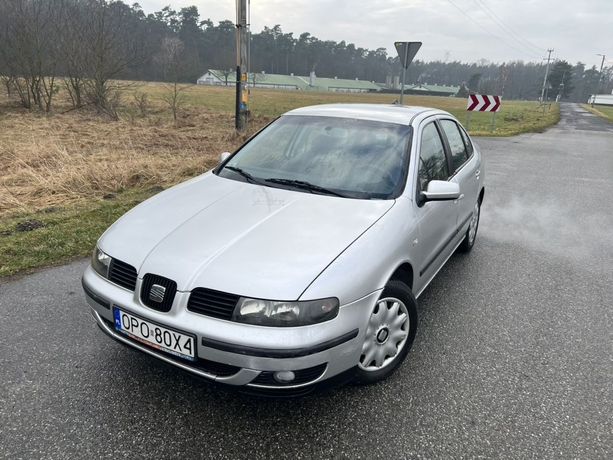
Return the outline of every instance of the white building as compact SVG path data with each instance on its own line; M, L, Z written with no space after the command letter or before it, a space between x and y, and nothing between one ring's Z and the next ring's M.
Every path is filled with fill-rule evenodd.
M589 99L588 102L590 104L602 105L613 106L613 91L611 95L603 94L592 95Z

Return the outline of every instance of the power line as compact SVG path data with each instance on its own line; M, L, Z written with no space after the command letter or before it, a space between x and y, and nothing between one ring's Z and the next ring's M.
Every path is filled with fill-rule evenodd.
M501 41L508 46L518 51L524 55L529 54L533 57L535 57L538 55L533 51L529 51L525 49L521 49L505 40L504 38L498 35L493 33L479 22L467 13L452 0L446 0L453 6L462 14L466 17L472 22L478 26L488 34L496 38Z
M541 49L537 52L529 48L524 44L515 40L523 48L519 48L512 43L508 41L503 37L499 35L494 33L482 24L456 4L454 0L447 0L466 17L490 35L496 38L504 43L508 46L523 54L528 54L532 57L540 57ZM510 38L515 39L511 36Z
M504 23L502 19L482 0L474 0L483 10L487 15L491 18L503 29L508 33L511 38L512 38L522 46L531 48L541 53L546 50L545 49L534 44L520 35L515 32L511 27Z

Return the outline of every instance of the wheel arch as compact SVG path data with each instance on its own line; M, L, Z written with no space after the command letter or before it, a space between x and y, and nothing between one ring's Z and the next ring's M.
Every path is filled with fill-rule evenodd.
M414 283L414 273L413 268L410 262L405 261L397 267L389 278L389 280L397 280L405 283L412 291Z

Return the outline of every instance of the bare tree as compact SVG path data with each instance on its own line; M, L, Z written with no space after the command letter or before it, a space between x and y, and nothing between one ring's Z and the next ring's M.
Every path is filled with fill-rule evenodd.
M236 73L236 70L230 69L226 69L221 71L223 76L224 76L225 82L225 86L228 86L228 81L230 76L234 73Z
M0 29L0 57L6 69L6 76L18 95L22 105L27 109L37 108L46 112L51 110L53 98L58 90L55 74L58 60L56 35L53 26L60 11L56 7L59 1L31 0L4 0L0 5L0 15L3 19L3 25Z
M9 98L13 95L12 94L15 82L15 78L13 76L9 75L2 75L4 76L0 76L0 79L5 87L6 93Z
M188 86L179 84L179 79L185 64L184 54L184 44L180 39L172 37L168 37L163 39L160 50L155 59L162 68L164 79L168 82L164 84L165 88L165 92L162 98L169 106L173 115L173 119L176 123L178 110L183 101L182 92L186 90Z
M149 97L147 93L139 92L135 92L133 95L133 103L139 113L141 117L147 117L149 113L150 109Z
M118 111L121 99L121 91L131 85L116 81L132 67L138 65L143 59L140 43L131 36L131 8L122 2L114 2L108 3L104 0L87 0L87 8L83 31L83 43L87 44L81 60L83 80L82 86L87 102L96 108L98 112L106 115L115 120L119 119Z
M70 0L60 0L62 3L62 13L58 18L56 25L58 29L59 51L63 64L64 86L70 98L73 108L81 108L84 104L84 83L86 70L84 65L86 48L83 44L86 23L85 16L86 10L81 3Z
M264 80L265 79L265 75L261 73L253 72L252 75L252 86L255 88L257 86L257 82L260 81L260 82Z

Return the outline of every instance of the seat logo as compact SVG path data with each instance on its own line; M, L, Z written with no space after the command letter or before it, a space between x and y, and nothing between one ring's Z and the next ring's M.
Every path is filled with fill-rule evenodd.
M150 290L149 295L149 299L154 302L160 303L163 302L166 290L167 289L163 286L157 284L153 284Z

